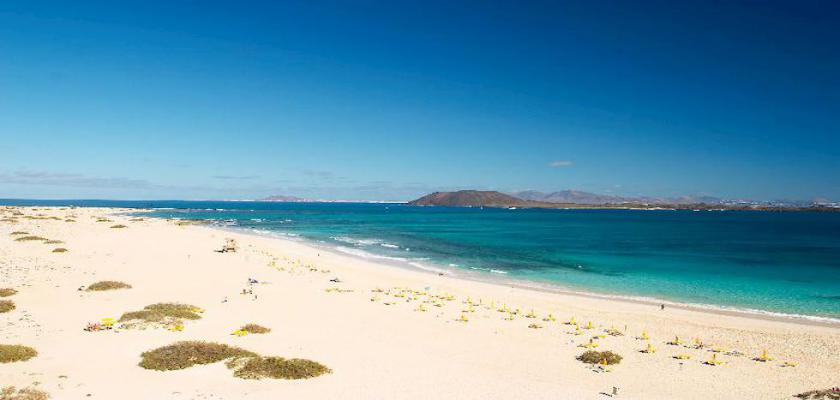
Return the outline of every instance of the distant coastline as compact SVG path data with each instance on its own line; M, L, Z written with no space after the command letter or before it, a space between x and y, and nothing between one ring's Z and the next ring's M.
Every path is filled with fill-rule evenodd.
M701 211L753 211L776 212L840 212L840 207L836 207L818 204L803 206L770 205L758 204L698 203L654 203L632 202L591 204L541 201L523 199L514 196L495 191L462 190L451 192L436 192L408 202L407 205L422 206L477 207L502 208L532 208L555 209L611 209L634 210L678 210Z

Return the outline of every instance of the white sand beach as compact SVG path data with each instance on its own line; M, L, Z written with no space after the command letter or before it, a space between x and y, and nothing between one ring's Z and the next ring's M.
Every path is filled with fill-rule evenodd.
M126 216L123 209L5 207L0 213L0 288L15 288L16 294L0 299L13 301L16 309L0 314L0 344L19 344L35 348L39 355L28 360L0 364L0 386L35 387L60 399L606 399L617 388L619 399L787 399L796 393L840 385L840 327L668 307L664 311L654 305L526 289L389 266L314 247L299 241L250 235L202 225L179 225L174 221ZM228 344L267 355L315 360L332 370L318 377L297 380L236 378L222 362L172 371L147 370L137 365L143 352L184 340L200 340ZM184 321L183 330L119 328L95 332L84 331L87 325L159 302L187 303L204 309L200 319ZM624 357L620 364L594 368L575 359L590 341L600 350L611 350ZM97 292L78 289L104 279L129 283L132 288ZM248 322L271 328L270 333L239 336L230 334ZM227 238L236 240L237 252L219 253ZM23 236L35 236L63 242L48 244L41 240L16 241ZM754 361L766 349L772 361ZM703 364L713 358L723 363L715 366ZM622 336L606 335L612 327ZM656 352L642 353L650 344ZM497 311L506 307L517 314ZM573 317L578 326L565 324ZM682 344L668 345L678 337ZM53 253L59 246L68 252Z

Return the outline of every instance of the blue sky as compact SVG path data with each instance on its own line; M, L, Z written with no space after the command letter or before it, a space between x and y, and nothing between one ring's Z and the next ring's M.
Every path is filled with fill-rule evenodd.
M582 190L623 195L712 195L730 198L775 199L840 198L840 30L836 26L840 10L837 2L597 2L310 2L87 2L3 1L0 10L0 198L237 199L283 194L326 199L407 200L429 191L468 188L507 190Z

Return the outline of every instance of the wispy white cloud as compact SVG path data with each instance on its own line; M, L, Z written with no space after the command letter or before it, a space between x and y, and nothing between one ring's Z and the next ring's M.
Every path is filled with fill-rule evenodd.
M201 185L165 185L142 179L119 177L97 177L74 173L63 173L47 171L19 170L10 172L0 172L0 187L5 184L10 185L23 185L35 187L57 187L90 189L107 192L112 190L134 192L150 192L161 193L183 191L212 193L217 192L228 192L230 189ZM68 193L74 193L74 190L67 190Z
M147 188L155 186L143 179L113 178L90 177L79 174L69 173L57 173L45 171L36 171L22 170L9 173L0 173L0 183L30 185L64 186L85 187L135 188Z
M214 179L225 180L250 180L259 178L259 176L257 175L243 175L239 176L235 175L214 175L213 177Z
M553 168L558 168L569 167L573 165L573 161L569 160L556 160L551 162L547 165Z

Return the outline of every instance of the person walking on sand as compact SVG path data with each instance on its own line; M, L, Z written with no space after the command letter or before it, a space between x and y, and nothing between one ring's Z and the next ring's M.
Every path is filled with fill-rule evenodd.
M665 304L664 303L660 305L660 310L663 311L664 311L665 307Z

